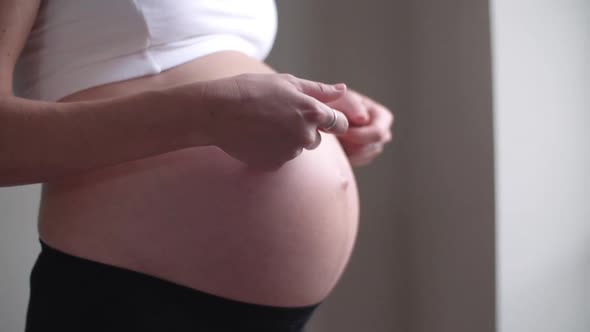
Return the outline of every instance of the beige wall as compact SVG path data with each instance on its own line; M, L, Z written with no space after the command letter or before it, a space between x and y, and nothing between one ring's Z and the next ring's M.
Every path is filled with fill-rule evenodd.
M400 134L400 153L396 157L402 159L404 164L399 175L403 191L399 203L402 240L403 300L400 313L404 316L404 331L419 332L490 332L495 330L494 229L494 191L491 64L488 2L483 0L409 0L404 15L407 34L405 48L408 52L404 68L403 108L406 118Z

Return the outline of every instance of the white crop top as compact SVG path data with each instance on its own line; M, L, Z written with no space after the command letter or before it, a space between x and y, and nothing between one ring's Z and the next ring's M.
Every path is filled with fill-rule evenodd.
M270 51L275 37L277 26L277 15L274 0L43 0L35 23L15 68L15 95L31 99L55 101L77 91L104 84L158 73L204 55L223 50L240 51L258 59L264 59Z

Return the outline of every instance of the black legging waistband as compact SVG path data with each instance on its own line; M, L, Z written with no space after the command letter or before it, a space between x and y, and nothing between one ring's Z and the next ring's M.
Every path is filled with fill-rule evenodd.
M52 248L40 240L42 248L31 273L30 284L30 297L27 315L26 332L52 331L96 331L115 332L122 331L217 332L244 331L269 332L300 332L319 304L310 306L286 308L254 304L232 300L200 291L142 273L101 263L71 255Z

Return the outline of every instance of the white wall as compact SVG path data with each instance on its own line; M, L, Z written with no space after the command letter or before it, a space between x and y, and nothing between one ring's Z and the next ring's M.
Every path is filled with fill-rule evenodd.
M590 55L590 0L493 0L492 4L494 55L495 116L497 197L498 309L500 332L590 332Z
M38 210L40 188L39 184L19 187L0 188L0 331L4 332L15 331L24 331L25 315L29 291L29 274L40 248L37 235L36 225Z

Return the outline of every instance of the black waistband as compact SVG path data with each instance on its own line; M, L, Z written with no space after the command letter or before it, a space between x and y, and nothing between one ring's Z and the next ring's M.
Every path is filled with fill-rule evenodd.
M27 332L48 331L198 331L210 332L225 331L295 332L302 331L303 327L319 304L305 307L278 307L254 304L224 298L187 287L142 273L74 256L55 249L41 241L42 250L31 272L31 289L27 320Z

